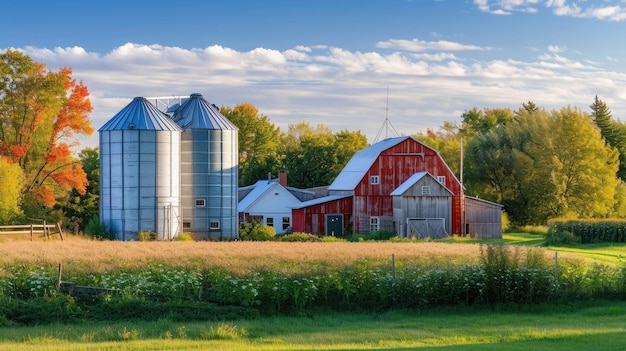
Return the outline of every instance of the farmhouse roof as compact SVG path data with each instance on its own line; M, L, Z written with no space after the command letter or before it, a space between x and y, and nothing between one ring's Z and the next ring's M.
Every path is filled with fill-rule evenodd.
M188 99L184 99L179 107L175 109L172 118L182 129L198 129L221 130L237 130L236 126L224 116L220 113L218 107L210 103L199 93L193 93Z
M102 126L98 131L127 130L145 130L168 131L180 131L179 126L170 119L168 115L159 110L145 98L141 97L135 97L131 102Z
M295 206L290 207L293 209L299 209L316 205L328 202L346 198L352 197L352 195L347 195L343 194L345 195L332 195L319 198L303 202Z

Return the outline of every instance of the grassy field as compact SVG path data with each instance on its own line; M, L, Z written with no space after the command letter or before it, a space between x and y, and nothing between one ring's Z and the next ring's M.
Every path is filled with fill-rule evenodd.
M622 319L626 312L626 303L607 303L597 302L584 305L554 306L508 306L473 308L462 307L436 309L425 311L395 311L378 314L320 314L298 317L277 317L207 323L177 323L166 320L150 322L97 323L76 325L49 325L44 327L0 328L0 349L7 350L340 350L499 350L626 350L626 327Z
M166 319L150 321L100 322L0 328L0 350L319 350L552 350L556 349L611 350L626 349L626 325L622 322L626 311L626 302L611 301L556 305L457 306L447 308L362 314L308 312L293 316L277 316L248 319L183 323ZM542 234L504 234L502 239L477 241L464 238L452 238L436 242L341 242L319 243L255 242L120 242L98 241L66 235L65 240L0 240L0 278L3 266L22 264L31 266L63 264L65 274L84 272L102 273L137 268L160 262L187 267L215 267L237 272L262 269L286 272L300 272L316 264L342 266L361 260L388 261L394 256L397 264L407 261L419 262L472 263L479 259L482 244L508 244L517 246L523 252L528 246L550 258L558 251L561 258L619 264L626 255L626 246L613 244L560 247L539 247L545 242Z

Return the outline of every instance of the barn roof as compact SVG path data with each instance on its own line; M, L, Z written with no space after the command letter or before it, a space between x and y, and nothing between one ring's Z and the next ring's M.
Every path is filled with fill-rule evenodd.
M190 94L190 98L182 100L181 105L175 109L172 119L183 129L198 129L221 130L237 130L237 128L233 123L220 113L218 108L214 105L209 103L200 93Z
M180 131L179 126L171 120L169 116L159 110L145 98L141 97L135 97L131 102L101 127L98 131L125 130L146 130L169 131Z
M423 171L425 172L419 172L414 174L408 179L393 191L390 195L393 196L401 196L408 190L422 179L425 177L430 177L434 180L444 188L452 195L453 193L442 184L437 181L429 172Z
M299 205L290 207L293 209L299 209L316 205L328 202L346 198L352 197L352 195L347 195L343 194L345 195L332 195L319 198L303 202Z
M354 154L353 156L330 186L328 190L354 190L355 188L382 152L410 138L409 136L402 136L404 137L389 138L372 145Z

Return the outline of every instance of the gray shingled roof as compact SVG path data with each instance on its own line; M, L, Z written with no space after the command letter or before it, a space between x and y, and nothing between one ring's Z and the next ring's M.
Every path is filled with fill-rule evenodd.
M142 97L137 97L101 127L98 131L125 130L145 130L180 131L178 125L171 120L168 115L160 111L152 104Z

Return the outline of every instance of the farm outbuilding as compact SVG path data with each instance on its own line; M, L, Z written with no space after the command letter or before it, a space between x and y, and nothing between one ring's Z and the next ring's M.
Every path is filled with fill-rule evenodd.
M287 180L286 173L281 171L279 175L279 179L272 179L270 174L266 180L259 180L255 184L248 186L239 188L239 200L238 209L240 222L249 222L257 220L265 225L273 227L276 234L284 234L291 231L292 227L292 211L290 207L300 205L302 199L306 199L313 198L313 193L301 189L297 189L287 186Z
M187 99L183 99L167 111L173 113L174 119L142 97L136 98L100 128L100 218L117 240L137 240L140 231L155 232L159 240L171 240L184 231L191 232L199 239L232 240L238 238L237 196L238 180L238 129L199 94L193 94Z
M400 237L419 238L442 238L450 235L447 229L451 228L452 214L452 192L443 185L428 172L417 172L390 194L393 198L393 219L395 226L395 231Z
M466 228L465 233L471 237L490 238L502 238L502 215L503 205L475 197L465 196L465 218Z
M159 110L142 97L137 97L110 120L99 129L100 139L99 143L100 155L100 218L117 240L137 240L139 231L155 232L160 240L171 239L179 235L180 191L180 128L164 113Z
M440 237L450 235L464 235L468 228L478 230L486 229L489 237L501 237L501 227L497 225L493 217L497 212L493 206L474 206L473 201L470 216L466 218L464 187L436 150L409 136L404 136L382 140L355 154L328 188L328 195L293 208L294 231L304 231L319 234L327 234L328 230L326 216L331 215L343 218L343 230L359 234L380 230L393 231L402 236ZM485 217L489 218L491 225L487 228L487 222L470 222L481 220Z
M192 233L197 239L233 240L238 237L237 193L238 185L238 128L220 113L218 108L210 103L196 92L174 109L172 119L182 128L181 149L181 194L183 231Z
M328 235L341 237L351 232L352 212L352 195L333 195L303 202L292 208L293 224L293 232L302 232Z

